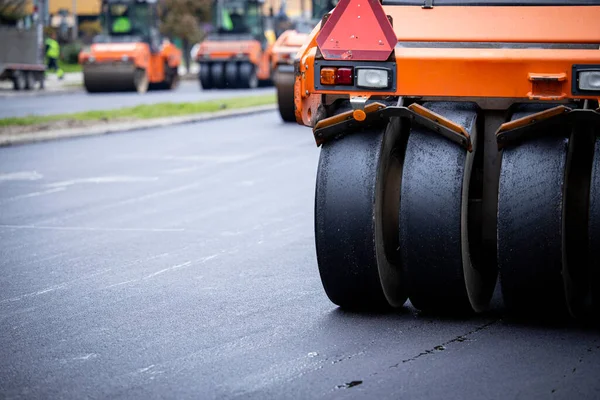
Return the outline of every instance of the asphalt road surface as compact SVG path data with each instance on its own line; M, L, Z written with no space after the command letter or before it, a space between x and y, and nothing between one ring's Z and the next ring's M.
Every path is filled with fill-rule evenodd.
M505 319L496 299L495 309L478 317L450 319L417 314L410 307L387 314L352 313L341 311L328 301L322 289L316 264L312 224L314 183L318 152L307 128L282 124L275 112L134 133L59 141L0 149L0 398L107 398L146 399L151 398L370 399L600 399L600 334L595 330L562 323L552 326Z
M0 118L25 116L30 115L49 115L54 114L113 109L136 106L143 104L152 104L166 102L191 102L224 98L229 97L237 97L273 93L275 89L271 87L252 90L211 90L205 91L201 90L197 81L182 81L175 91L150 91L143 95L132 92L104 93L89 94L82 90L74 92L46 94L41 95L36 92L32 92L16 95L12 91L4 96L0 95Z

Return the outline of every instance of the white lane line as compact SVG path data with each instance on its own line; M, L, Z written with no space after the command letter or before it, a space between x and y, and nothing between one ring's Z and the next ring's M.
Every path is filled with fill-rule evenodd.
M63 216L44 219L38 222L38 224L45 224L93 213L97 213L122 206L138 203L147 200L178 193L204 186L206 182L196 182L193 183L161 191L155 192L137 197L123 200L113 203L93 208L86 209Z
M0 174L0 182L7 181L34 181L38 180L43 179L43 175L35 171L21 171L19 172Z
M23 199L36 197L55 193L64 191L66 187L58 187L48 190L29 193L27 194L19 195L5 199L0 199L0 204L4 204L10 202Z
M141 279L142 280L147 280L170 271L172 271L192 265L195 262L189 261L175 265L168 268L163 269L153 273ZM103 289L107 289L141 281L137 279L133 279L104 287ZM202 264L213 259L217 258L220 254L216 254L207 256L196 261L201 264Z
M175 270L181 268L186 267L192 264L191 260L186 262L181 264L180 264L158 271L147 276L143 279L149 279L169 271Z
M66 282L46 288L41 290L2 300L0 300L0 304L19 301L23 299L37 296L53 292L67 287L72 284L82 280L86 279L109 272L112 269L108 268L108 269L101 270L95 273L78 278L72 281Z
M90 354L81 355L83 356L74 357L73 360L83 360L83 361L95 358L99 355L95 353L88 353Z
M159 177L147 177L125 176L102 176L98 177L84 178L56 182L45 185L48 187L66 187L75 185L80 184L92 184L115 183L127 183L150 182L158 181Z
M26 225L22 225L0 224L0 228L13 229L47 230L70 231L112 232L184 232L185 228L106 228L88 227L58 226L48 226Z
M138 281L136 280L127 280L129 281L122 282L115 284L104 287L103 289L106 289L120 286L125 285L129 283L132 283Z
M204 263L210 260L217 258L219 255L220 254L216 254L209 256L205 257L200 260L201 263Z
M148 371L155 367L155 365L151 365L145 368L142 368L137 370L137 373L141 373L140 374Z

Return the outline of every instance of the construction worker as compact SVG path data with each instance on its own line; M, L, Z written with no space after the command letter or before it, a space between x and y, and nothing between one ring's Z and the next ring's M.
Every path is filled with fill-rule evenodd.
M45 50L47 61L47 71L54 71L57 75L58 78L62 80L64 76L64 71L58 66L58 61L60 54L60 48L59 44L56 39L56 33L52 32L49 37L45 39Z
M118 34L123 34L131 32L131 24L130 20L127 16L127 8L125 8L121 14L115 19L112 25L112 32Z

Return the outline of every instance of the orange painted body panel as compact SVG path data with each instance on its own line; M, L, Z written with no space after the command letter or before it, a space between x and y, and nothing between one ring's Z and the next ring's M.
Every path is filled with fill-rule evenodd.
M424 42L440 41L451 42L523 42L546 43L596 43L600 35L600 6L571 7L567 6L520 6L507 7L499 6L488 7L482 6L441 6L428 9L412 6L385 6L384 11L392 17L394 29L398 40Z
M181 51L170 42L165 41L159 53L151 54L148 43L101 43L93 44L88 52L82 51L79 55L79 64L90 62L90 58L93 58L93 62L98 64L109 63L133 62L136 67L147 71L148 77L150 83L158 83L165 80L165 64L172 68L177 68L181 62Z
M255 65L258 79L262 80L266 80L270 79L271 72L270 63L270 55L272 47L271 45L263 52L260 42L256 40L233 40L229 41L205 40L200 45L196 57L196 61L226 61L240 59L246 59Z
M502 98L545 101L574 98L595 98L572 94L572 67L575 63L600 65L600 49L531 49L501 48L485 45L481 48L460 48L460 44L440 46L430 42L532 43L600 44L600 6L525 7L441 6L429 9L413 6L385 6L385 12L393 17L394 30L400 42L429 42L428 46L395 47L395 58L397 69L396 90L385 93L325 91L316 91L314 87L315 77L314 63L316 55L315 30L311 34L310 41L301 52L300 75L296 77L295 97L297 121L303 124L311 126L311 118L320 103L320 94L363 95L388 95L416 97L481 98Z
M278 64L288 64L293 65L293 63L299 50L309 38L308 34L299 32L294 30L289 30L280 35L280 36L274 44L272 54L272 66L273 70Z

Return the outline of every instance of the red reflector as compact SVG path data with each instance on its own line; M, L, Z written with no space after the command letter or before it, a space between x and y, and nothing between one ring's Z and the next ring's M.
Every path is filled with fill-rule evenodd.
M340 0L333 12L317 36L317 43L325 59L330 60L386 61L397 43L397 38L392 26L386 15L379 0Z
M336 84L341 85L353 85L354 83L353 68L338 68L337 72L336 83Z

